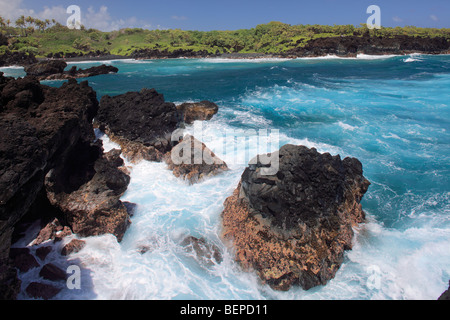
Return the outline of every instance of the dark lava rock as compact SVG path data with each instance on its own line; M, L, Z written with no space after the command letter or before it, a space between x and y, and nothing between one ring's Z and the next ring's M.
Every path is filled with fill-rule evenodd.
M35 212L43 214L48 208L39 209L39 203L46 203L60 212L65 223L74 231L86 236L113 233L120 240L129 224L129 217L126 209L119 199L129 183L129 177L122 168L117 168L118 160L112 156L104 156L101 141L96 141L92 123L98 109L98 102L95 91L85 82L78 83L73 78L58 88L41 85L36 77L26 77L22 79L5 78L0 73L0 153L0 250L0 266L7 269L11 267L8 259L13 231L16 225L32 208ZM49 237L53 239L54 231L50 230ZM12 284L11 279L4 280Z
M106 74L116 73L120 70L113 66L102 65L100 66L96 66L86 69L77 69L75 65L68 71L61 73L54 74L49 76L45 77L45 80L60 80L72 78L84 78L96 76Z
M45 247L41 247L37 249L36 250L36 255L40 260L44 261L45 259L52 250L52 247L50 246L43 246Z
M209 243L203 238L197 238L192 236L188 236L182 241L181 245L185 247L188 251L192 252L196 255L196 259L203 264L207 266L211 266L214 264L220 264L223 260L222 255L219 248L215 245Z
M317 38L308 41L306 45L298 47L285 53L285 55L300 56L300 57L313 56L335 55L342 56L355 56L358 54L381 55L386 54L405 54L414 53L437 54L447 53L450 49L450 41L442 37L418 37L403 35L399 35L391 37L380 37L366 35L362 36L353 36L333 37Z
M76 181L79 177L68 177L68 181L72 181L76 182L77 187L69 192L64 189L68 187L67 180L61 181L61 177L65 177L64 168L61 170L53 169L48 172L45 178L45 185L50 203L57 207L63 212L67 222L70 226L73 232L82 236L94 236L109 233L115 235L120 242L130 223L128 212L123 203L119 200L126 190L130 181L130 177L107 159L108 155L101 155L92 165L90 169L92 176L86 181Z
M165 102L164 97L153 89L144 89L139 92L130 92L113 97L107 96L103 96L100 102L100 108L96 120L96 124L114 141L118 143L121 147L123 155L133 162L137 162L141 160L156 161L161 161L165 153L171 150L172 146L171 139L172 132L177 129L179 122L179 116L176 108L174 104L169 102Z
M86 244L87 243L83 240L73 239L73 240L64 246L61 252L61 255L65 256L69 255L73 253L76 253L83 249Z
M27 294L32 298L48 300L55 297L61 290L61 289L51 285L37 282L32 282L26 289Z
M104 65L99 66L95 66L87 69L78 69L74 65L69 71L64 71L67 66L66 62L62 60L44 60L26 67L24 69L28 76L36 76L40 80L61 80L73 78L83 78L112 73L118 73L118 68L111 66Z
M162 50L158 49L136 49L130 56L130 58L137 59L157 59L180 58L202 58L215 57L220 53L212 54L207 51L208 50L203 50L195 51L191 49L177 49L172 51L168 51L167 49Z
M450 300L450 280L449 282L449 288L437 299L440 300Z
M13 261L13 265L19 270L22 272L26 272L33 268L39 267L39 264L34 257L30 252L28 248L12 248L10 251L10 256Z
M176 107L181 112L181 118L185 123L190 124L197 120L205 121L206 120L210 120L218 111L219 107L215 103L208 101L203 101L195 103L184 103Z
M39 274L42 278L53 281L61 281L66 280L67 276L66 272L65 272L58 267L53 264L49 263L45 265L44 265L41 270Z
M26 66L37 63L37 59L35 57L32 53L18 52L13 52L7 51L2 55L0 55L0 67L9 66Z
M207 148L205 144L196 139L193 136L187 135L164 157L165 161L168 165L169 170L171 170L176 177L180 177L186 180L191 184L196 183L207 177L213 176L228 170L227 164L216 156L211 150Z
M364 177L361 164L356 158L341 158L327 153L321 154L314 149L309 149L303 146L285 145L277 153L271 154L279 159L279 171L265 176L263 168L267 167L258 159L244 171L239 186L225 202L222 217L224 239L232 242L236 253L236 260L247 270L255 270L263 282L278 290L287 290L293 285L299 285L305 289L324 284L334 276L343 261L344 251L352 248L353 227L364 221L365 216L360 203L370 184Z
M61 60L44 60L46 61L41 61L35 64L25 67L24 70L29 76L35 76L41 78L45 78L52 75L57 74L61 74L67 66L67 63Z

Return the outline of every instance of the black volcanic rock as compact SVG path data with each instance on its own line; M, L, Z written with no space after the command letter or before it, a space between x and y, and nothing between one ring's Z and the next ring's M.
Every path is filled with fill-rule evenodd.
M78 69L74 65L69 71L64 71L67 66L67 62L60 60L45 60L29 66L25 67L25 72L30 76L36 76L40 80L61 80L73 78L83 78L96 76L104 74L117 73L119 69L113 66L102 65L100 66L96 66L86 69Z
M172 149L171 134L176 130L179 124L179 116L175 105L169 102L165 102L164 97L153 89L143 89L139 92L130 92L113 97L107 96L103 96L100 102L100 108L96 119L96 123L102 131L106 132L111 139L120 144L123 154L129 159L134 162L139 161L143 159L151 161L161 161L165 153Z
M32 53L18 52L13 52L7 51L2 55L0 55L0 67L9 66L26 66L37 63L37 59L36 58Z
M190 135L186 135L171 151L165 155L164 159L168 166L175 176L185 179L191 184L197 183L207 177L213 176L228 170L227 164L216 156L211 150L207 148L205 144L196 139Z
M41 61L35 64L25 67L24 70L27 75L36 77L43 78L47 77L51 75L63 73L64 69L67 67L67 63L61 60L44 60L46 61Z
M85 82L78 83L73 78L59 88L40 85L38 79L34 77L19 79L6 78L0 75L0 150L0 236L0 268L13 277L9 259L12 231L17 223L24 217L31 208L39 214L39 203L46 203L50 206L56 207L72 230L86 236L107 233L112 233L120 240L130 222L126 208L119 199L129 183L129 176L120 168L121 162L117 159L117 155L105 155L100 141L96 141L92 123L98 109L98 102L95 91ZM13 278L0 277L0 288L6 283L19 283ZM8 296L18 291L12 289L2 293ZM43 214L49 211L46 207L41 210Z
M286 52L285 55L302 57L313 56L335 55L340 56L355 56L358 54L378 55L387 54L405 54L414 53L437 54L448 53L450 49L450 42L448 39L441 37L427 38L429 37L416 37L404 35L400 35L391 37L380 37L364 35L365 36L353 36L331 37L318 38L309 40L306 45Z
M126 190L130 180L129 176L116 166L115 162L109 160L107 155L101 155L81 173L85 171L88 175L84 177L79 175L80 169L73 172L65 172L65 168L59 169L53 169L49 171L45 178L45 185L48 198L51 204L60 209L64 214L66 221L70 225L73 232L82 236L91 236L109 233L115 235L120 242L130 223L128 211L123 203L119 200ZM97 150L100 154L102 150Z
M351 249L353 233L352 227L364 221L365 216L359 203L370 183L363 177L362 164L356 158L344 158L319 153L314 149L309 149L302 146L286 145L271 156L279 158L279 171L274 173L263 174L264 165L258 160L244 171L239 185L232 196L225 201L222 217L224 239L232 241L236 254L236 259L246 270L255 270L263 282L279 290L287 290L293 285L299 285L306 289L319 285L323 285L335 275L343 260L344 250Z
M42 283L36 282L31 282L26 289L27 294L32 298L48 300L51 299L57 295L61 290L61 289L49 284Z
M449 282L449 288L443 293L442 294L438 299L439 300L450 300L450 280Z
M136 49L130 56L130 58L137 59L158 59L181 58L201 58L214 57L219 54L210 54L207 50L203 50L195 51L191 49L177 49L172 51L168 51L167 49L162 50L156 49Z
M181 114L181 118L185 123L190 124L197 120L203 121L211 119L218 111L219 107L215 103L208 101L200 101L202 102L190 103L184 103L177 106L177 108Z

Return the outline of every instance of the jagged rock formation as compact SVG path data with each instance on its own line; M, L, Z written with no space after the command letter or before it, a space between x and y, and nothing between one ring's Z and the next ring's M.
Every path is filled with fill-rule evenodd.
M406 54L415 53L438 54L448 53L450 49L450 41L442 37L429 38L405 36L381 37L367 36L355 36L332 37L312 39L304 46L300 46L285 53L286 56L304 57L317 56L334 55L348 57L353 57L359 54L377 55L388 54Z
M239 185L231 197L226 199L222 215L224 240L232 243L236 253L236 259L244 269L256 271L262 281L279 290L287 290L293 285L299 285L306 289L319 285L323 285L335 275L343 260L344 250L351 249L353 232L352 227L364 221L364 214L360 202L370 183L363 177L362 166L358 159L348 158L341 160L339 156L318 153L315 149L309 149L303 146L285 145L279 151L279 171L271 175L262 175L265 166L258 160L244 171Z
M196 139L192 135L187 135L163 158L168 165L169 170L172 170L175 176L183 178L193 184L207 177L213 176L228 170L226 163L217 157L211 150L207 148L205 144Z
M192 236L188 236L181 242L181 246L185 247L187 251L195 254L198 261L207 266L211 266L214 264L220 264L223 260L222 254L217 246L208 242L203 238L197 238Z
M0 245L0 298L13 299L18 291L19 282L9 259L12 233L16 225L32 207L38 213L40 204L49 202L62 211L64 220L72 230L76 230L86 236L112 232L120 240L129 221L125 208L119 199L129 182L129 177L117 168L120 164L115 156L104 153L100 142L95 142L95 136L92 125L92 121L97 112L98 102L94 90L85 82L78 83L73 78L58 89L41 85L36 77L26 77L22 79L5 78L0 73L0 163ZM89 228L82 227L89 222Z
M450 280L449 282L449 288L443 293L442 294L438 299L439 300L450 300Z
M175 176L184 178L193 184L204 178L218 173L227 170L226 164L215 156L204 144L189 135L183 140L176 136L183 123L191 123L196 120L210 120L218 111L218 106L212 102L204 101L197 103L185 103L177 107L172 103L165 101L163 96L153 89L143 89L139 92L131 92L113 97L105 96L100 100L100 108L94 124L108 135L111 140L119 144L123 155L134 164L142 160L153 161L165 161L173 172ZM189 151L189 155L185 152L183 163L176 163L172 160L171 152L176 144L175 151L177 157L183 157L183 150Z
M38 77L39 80L61 80L73 78L83 78L112 73L118 73L118 68L111 66L103 65L99 66L95 66L87 69L78 69L74 65L69 71L63 71L67 67L67 63L61 60L45 60L31 65L24 68L24 70L29 76L33 76Z
M135 59L158 59L181 58L201 58L214 57L219 55L218 50L215 55L210 53L206 50L195 51L191 49L180 49L169 51L166 49L162 50L158 49L137 49L128 57Z
M7 51L2 55L0 55L0 67L9 66L27 66L32 64L37 63L37 59L35 57L32 53L17 52L13 52Z
M177 106L177 110L181 113L181 119L187 124L191 124L197 120L203 121L212 119L212 118L218 111L219 107L215 103L208 101L203 101L195 103L184 103Z
M171 135L177 129L180 122L178 113L174 104L169 102L165 102L164 96L153 89L143 89L139 92L130 92L113 97L107 96L102 97L98 114L96 118L96 125L104 132L115 142L121 146L122 154L132 162L138 162L142 160L155 161L161 161L165 153L169 152L172 147Z

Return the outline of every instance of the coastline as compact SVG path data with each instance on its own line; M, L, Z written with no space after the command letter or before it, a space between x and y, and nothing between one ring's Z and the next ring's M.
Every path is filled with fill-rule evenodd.
M445 53L433 53L411 52L406 52L399 54L383 53L385 54L370 54L360 53L353 55L337 55L333 54L302 56L286 56L269 54L249 53L230 53L213 56L190 56L186 57L182 56L174 58L161 57L143 58L133 58L129 56L112 55L108 55L92 57L85 57L87 56L68 58L37 58L38 61L57 60L61 60L67 62L68 64L81 63L101 62L124 61L164 60L177 59L197 59L220 60L227 60L231 61L236 60L281 60L279 61L285 60L330 59L347 59L351 60L356 59L363 60L384 59L396 57L415 55L428 55L433 56L450 55L450 51ZM16 64L9 66L4 66L0 68L23 68Z

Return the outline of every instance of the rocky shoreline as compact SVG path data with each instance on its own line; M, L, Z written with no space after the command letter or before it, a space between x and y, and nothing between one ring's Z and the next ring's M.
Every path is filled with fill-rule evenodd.
M40 61L53 60L60 60L68 62L117 60L134 59L138 60L145 59L168 59L183 58L190 59L211 58L234 59L253 59L276 58L292 59L308 57L320 57L330 55L335 55L339 57L355 57L359 54L374 55L405 55L414 53L423 54L450 54L450 41L442 37L429 38L425 37L403 36L386 37L365 35L359 36L325 37L310 40L305 44L298 42L297 47L289 51L277 54L255 53L221 53L217 51L212 53L205 50L195 51L191 49L179 49L172 51L156 49L138 49L126 56L120 55L113 55L109 52L105 51L92 52L85 54L72 53L68 54L60 53L37 59L31 54L8 52L0 57L0 67L13 65L26 66Z
M57 89L40 84L39 79L46 79L50 74L38 72L18 79L0 76L0 188L5 191L0 195L0 299L14 300L22 289L32 298L52 299L59 291L57 287L36 280L23 289L17 273L40 267L40 276L51 281L59 281L64 278L62 270L48 263L42 265L30 252L34 252L43 263L51 250L45 241L59 242L70 236L84 237L111 234L120 242L130 224L133 205L120 201L130 182L130 172L124 165L123 157L133 163L144 161L165 162L174 175L190 184L197 183L228 170L227 164L220 159L199 140L183 132L184 125L197 121L208 121L219 112L219 106L209 100L178 105L165 101L164 96L153 89L145 88L138 92L130 92L115 96L104 96L98 102L96 93L86 81L78 83L72 76ZM355 158L341 159L339 155L323 154L303 146L285 145L272 155L279 159L279 170L274 173L264 174L267 166L259 156L250 162L232 195L226 199L221 217L223 240L235 254L235 259L243 269L257 274L262 282L277 290L288 290L293 286L299 286L306 290L325 284L334 277L343 262L344 252L352 248L353 228L366 220L361 201L370 184L363 174L363 165ZM193 252L207 264L222 262L220 250L203 239L190 236L181 243L185 248ZM28 219L41 219L45 222L31 246L11 248L22 235L21 226ZM96 139L94 127L104 132L122 148L104 152L101 140ZM74 238L60 249L60 255L68 255L83 249L84 241ZM61 74L65 67L59 60L51 60L52 74ZM201 162L195 162L196 155L201 155Z

